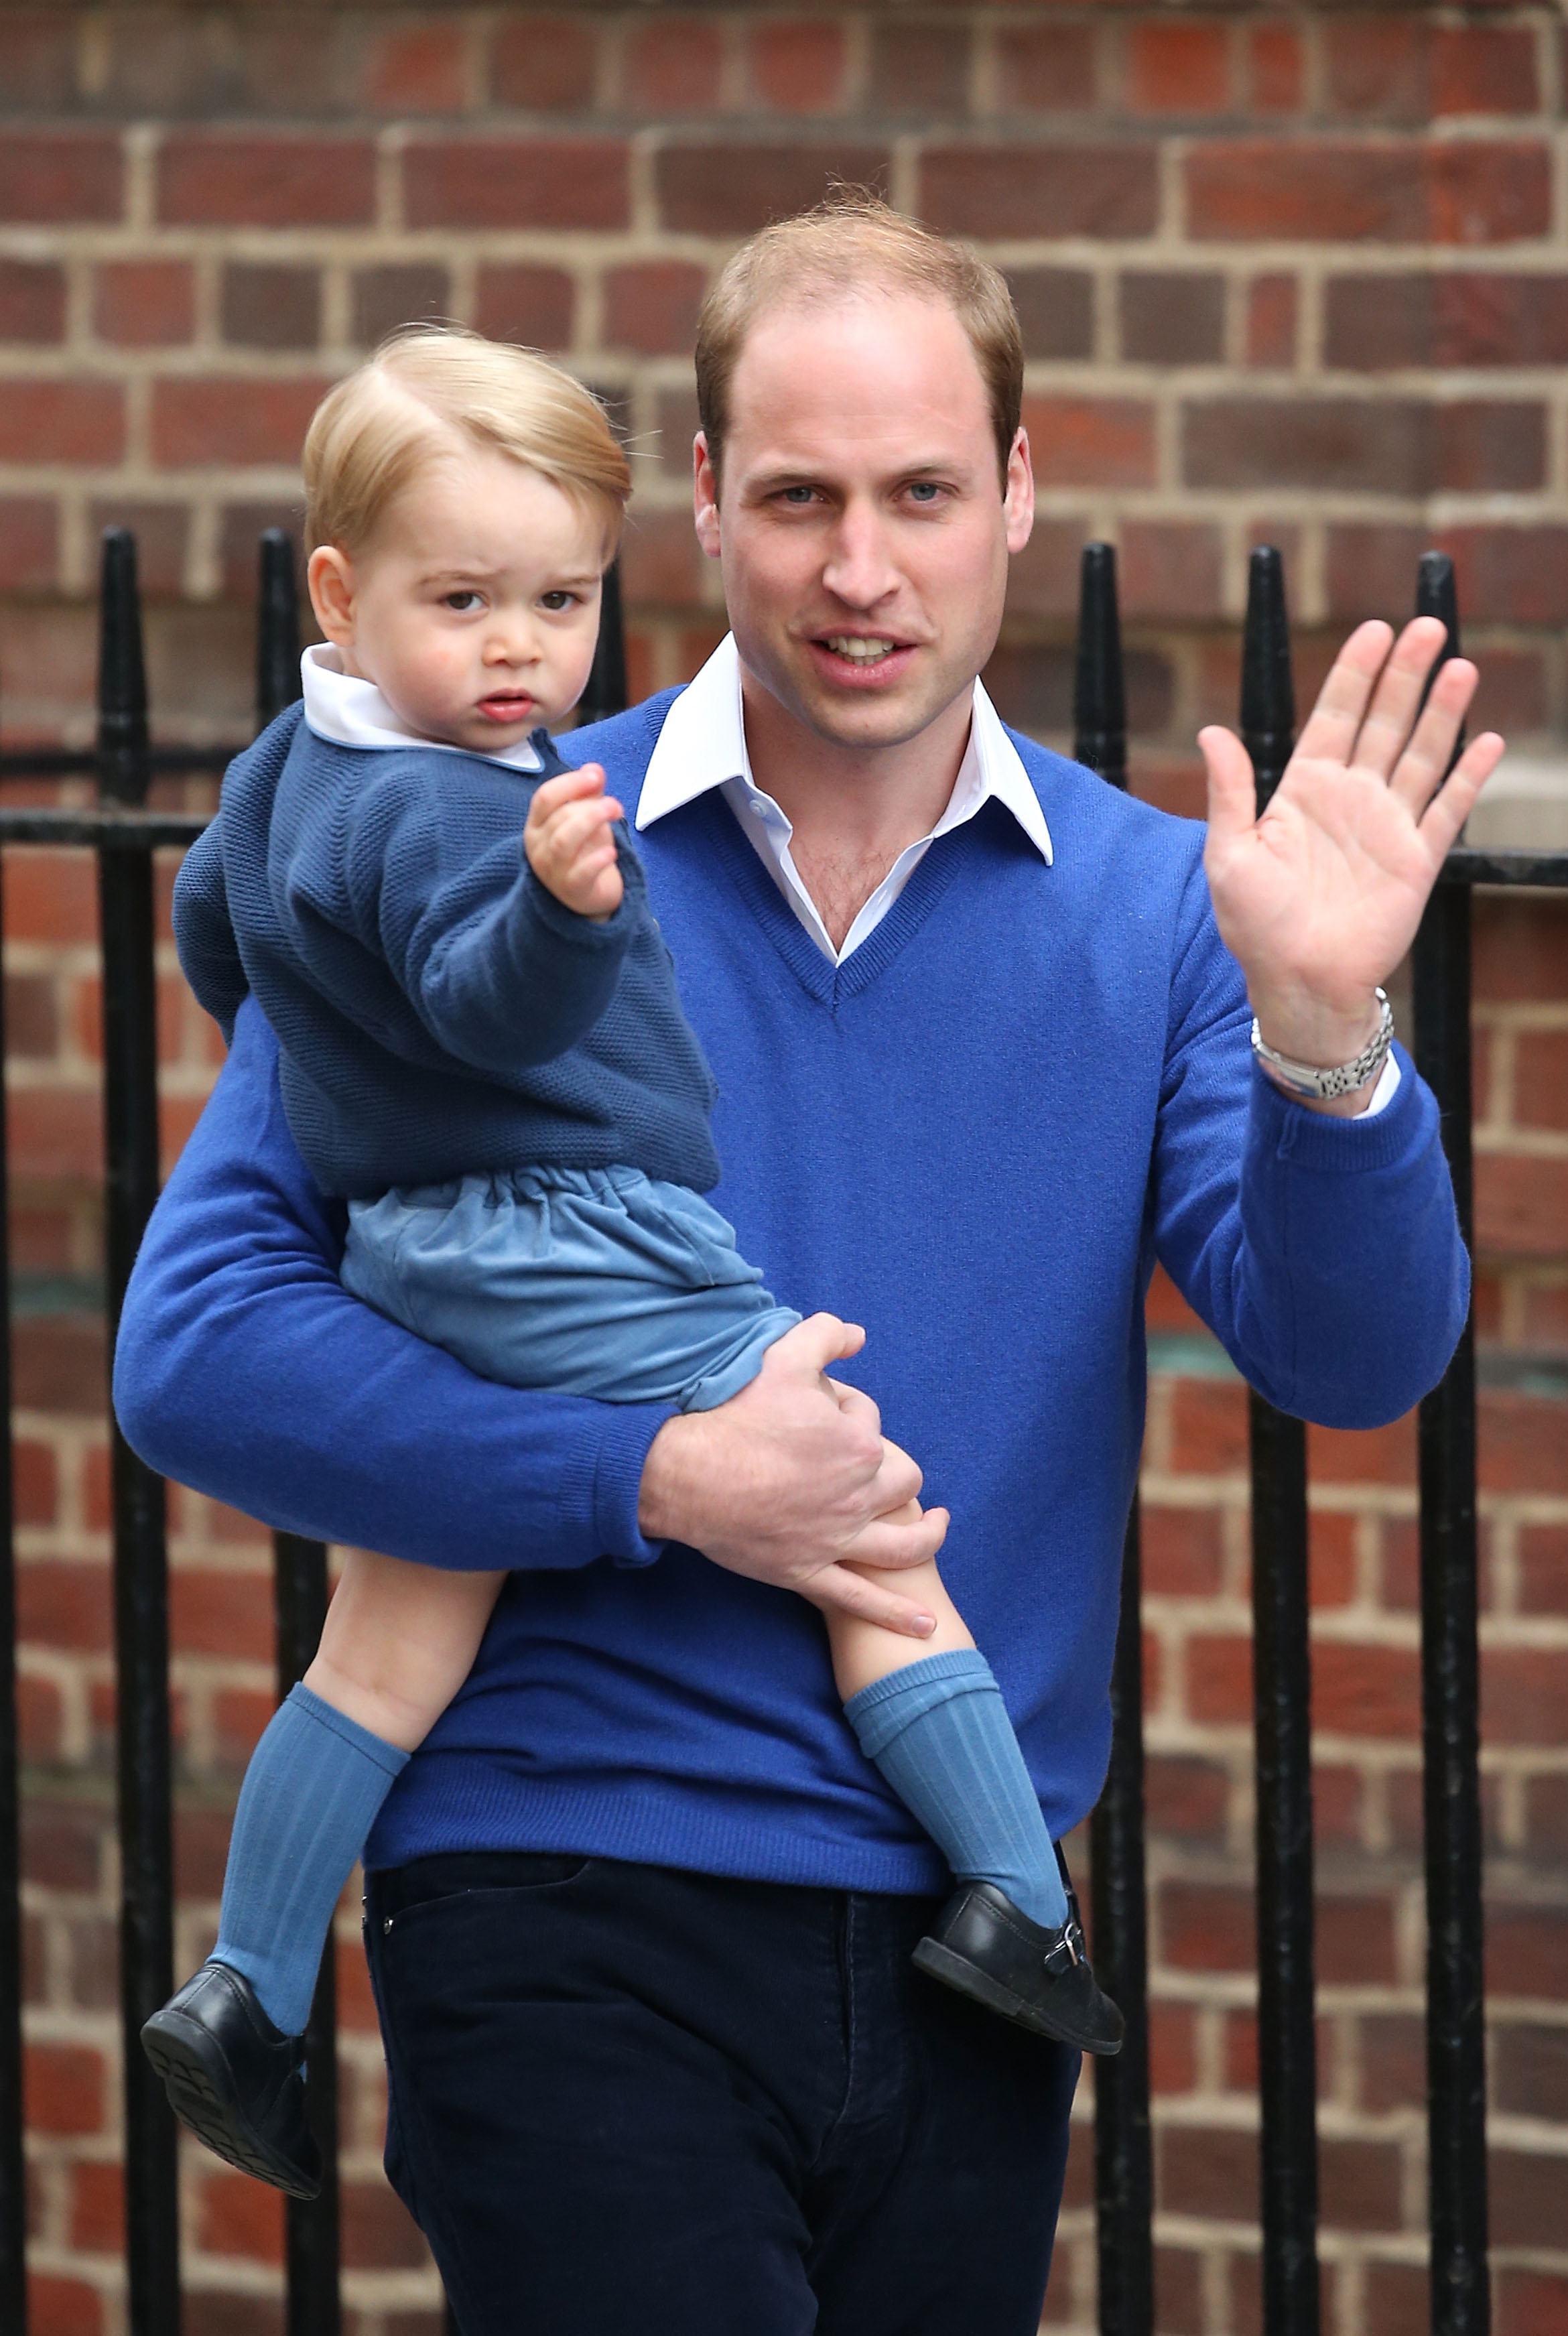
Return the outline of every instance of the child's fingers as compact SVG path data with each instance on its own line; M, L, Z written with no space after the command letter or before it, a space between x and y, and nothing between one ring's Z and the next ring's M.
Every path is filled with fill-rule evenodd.
M567 805L551 816L538 834L539 843L550 857L568 859L575 856L586 844L606 836L617 814L615 806L602 799Z
M543 820L563 805L602 793L607 780L601 765L590 764L577 770L563 773L541 784L535 793L530 810L530 821Z

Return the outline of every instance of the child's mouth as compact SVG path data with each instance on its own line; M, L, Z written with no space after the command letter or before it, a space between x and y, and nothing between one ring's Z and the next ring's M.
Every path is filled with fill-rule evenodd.
M497 693L479 701L478 710L484 718L499 724L509 724L526 719L533 709L534 700L527 693Z

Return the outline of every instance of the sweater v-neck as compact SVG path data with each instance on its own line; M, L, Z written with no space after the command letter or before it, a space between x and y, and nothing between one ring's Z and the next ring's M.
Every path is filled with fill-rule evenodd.
M799 920L766 871L716 789L689 806L703 816L734 892L750 912L803 988L832 1013L872 985L917 932L954 879L961 855L957 846L974 822L935 839L884 916L846 959L831 961Z

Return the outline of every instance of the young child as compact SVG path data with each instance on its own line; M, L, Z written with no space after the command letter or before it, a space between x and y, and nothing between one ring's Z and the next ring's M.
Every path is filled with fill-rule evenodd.
M600 586L630 492L628 469L595 400L541 358L450 329L404 332L325 398L305 444L311 599L327 646L306 652L303 696L227 773L219 816L183 863L173 910L181 962L197 997L226 1029L253 993L279 1040L283 1102L298 1148L323 1189L349 1202L343 1281L355 1294L492 1378L624 1400L711 1408L743 1388L799 1315L775 1304L702 1193L716 1183L710 1072L687 1021L620 810L598 767L569 768L547 735L585 687L596 643ZM503 1576L443 1571L350 1551L313 1665L264 1732L239 1796L214 1955L142 2032L178 2115L221 2156L297 2195L314 2195L319 2166L303 2119L302 2033L333 1910L381 1801L471 1669ZM828 1611L835 1682L863 1751L942 1850L961 1887L915 1955L921 1969L1030 2029L1102 2053L1118 2049L1121 2017L1095 1985L1053 1845L994 1679L930 1564L895 1579L936 1621L924 1642Z

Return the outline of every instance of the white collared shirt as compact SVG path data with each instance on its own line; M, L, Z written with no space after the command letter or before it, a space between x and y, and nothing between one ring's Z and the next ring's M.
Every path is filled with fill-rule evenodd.
M978 677L969 743L947 807L930 834L906 848L861 909L836 950L792 857L792 824L779 805L753 778L745 731L740 661L733 635L728 634L695 678L670 706L647 768L635 823L639 832L698 796L717 787L794 915L831 962L841 964L871 936L893 905L933 842L973 818L985 802L994 798L1005 806L1049 866L1054 849L1045 817L1020 758ZM1385 1109L1399 1085L1399 1066L1390 1053L1361 1120Z
M947 807L929 835L906 847L858 912L841 947L836 949L792 858L792 822L753 777L745 732L740 664L733 636L727 636L667 714L645 775L636 822L638 832L701 794L719 787L751 844L800 922L830 960L840 965L869 937L895 903L932 842L971 819L993 797L1007 808L1048 866L1054 854L1047 822L1024 766L981 684L977 679L969 743Z
M306 720L311 731L323 739L356 748L385 750L414 746L442 752L471 754L531 773L543 768L538 753L527 738L492 754L411 735L400 726L396 714L374 683L343 673L336 647L321 643L305 649L300 662Z

